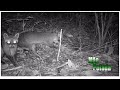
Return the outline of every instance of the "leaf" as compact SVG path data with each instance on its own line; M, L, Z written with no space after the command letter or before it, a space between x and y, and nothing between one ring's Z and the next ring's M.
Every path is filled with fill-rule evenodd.
M69 59L67 63L69 67L73 67L74 65Z
M70 68L75 69L76 69L76 67L74 63L70 60L69 59L67 63Z

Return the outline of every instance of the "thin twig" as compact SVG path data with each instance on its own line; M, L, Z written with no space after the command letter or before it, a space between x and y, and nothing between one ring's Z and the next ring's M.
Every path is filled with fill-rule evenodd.
M16 67L11 69L1 70L4 71L6 71L4 72L9 71L16 70L22 68L22 66L18 66L20 67Z
M65 63L55 68L57 69L62 67L68 64L68 62Z

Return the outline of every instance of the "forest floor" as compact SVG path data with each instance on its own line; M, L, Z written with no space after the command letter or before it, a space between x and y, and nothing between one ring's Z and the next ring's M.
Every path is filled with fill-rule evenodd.
M63 45L61 46L61 50L60 55L58 61L57 60L58 48L52 48L46 45L38 45L36 49L36 51L39 56L34 55L32 52L28 51L23 51L22 48L19 48L17 57L17 61L19 64L19 66L18 67L14 67L9 61L8 59L4 57L4 60L6 60L7 64L3 65L1 65L2 67L1 75L4 76L118 76L119 74L119 56L117 55L108 55L104 53L104 54L90 52L77 50L73 50ZM111 70L110 71L104 70L103 71L97 70L93 70L93 66L92 65L88 63L88 57L94 57L99 58L99 62L102 64L107 64L112 66Z

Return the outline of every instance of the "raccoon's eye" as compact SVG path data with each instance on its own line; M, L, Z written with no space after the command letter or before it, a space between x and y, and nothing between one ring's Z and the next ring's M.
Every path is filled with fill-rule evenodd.
M9 40L5 42L9 43L7 44L10 44L10 41Z
M13 43L17 43L16 39L15 41L14 39Z

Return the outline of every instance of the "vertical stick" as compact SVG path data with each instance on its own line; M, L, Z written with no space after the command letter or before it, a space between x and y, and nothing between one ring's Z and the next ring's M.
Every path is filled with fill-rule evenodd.
M22 24L23 28L23 32L24 30L24 19L23 22L23 26Z
M61 28L60 36L60 40L58 53L57 57L57 61L59 61L59 58L61 45L62 34L62 30Z

